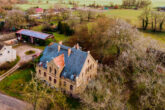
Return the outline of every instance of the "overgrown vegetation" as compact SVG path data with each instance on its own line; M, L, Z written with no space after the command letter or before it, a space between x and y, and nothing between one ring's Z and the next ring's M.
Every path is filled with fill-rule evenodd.
M118 110L126 109L131 110L150 110L165 109L165 92L164 94L165 86L165 82L163 81L165 77L164 71L164 67L160 61L159 63L159 55L155 54L155 52L148 53L146 52L147 48L157 48L157 46L152 44L146 45L144 47L143 43L148 40L140 36L140 34L133 28L126 23L120 25L120 31L116 30L120 36L115 36L120 43L125 47L120 53L115 61L113 65L109 66L103 65L99 65L98 75L95 80L91 81L86 89L84 93L81 94L81 98L83 99L86 109L95 109ZM128 31L127 36L123 36L122 30L127 33ZM127 27L128 30L125 30L125 28L121 28L122 26ZM124 42L124 39L127 39L127 42ZM124 23L121 20L120 23ZM129 39L129 34L131 36ZM130 32L135 32L133 33Z
M19 62L20 58L17 56L16 60L11 62L7 62L7 63L1 65L0 68L0 75L1 75L9 70L15 65Z

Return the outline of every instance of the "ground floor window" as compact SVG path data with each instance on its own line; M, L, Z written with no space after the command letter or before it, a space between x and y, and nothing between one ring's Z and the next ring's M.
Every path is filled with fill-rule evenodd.
M41 74L41 70L39 70L39 74Z
M52 79L49 75L49 81L53 80Z
M46 77L46 72L44 72L44 76Z
M66 82L64 80L64 86L66 86Z
M54 79L54 83L56 84L56 79Z

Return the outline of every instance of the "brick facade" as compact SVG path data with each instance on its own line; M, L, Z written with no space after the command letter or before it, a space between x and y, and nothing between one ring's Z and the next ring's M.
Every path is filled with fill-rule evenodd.
M47 82L52 86L56 88L61 89L61 90L71 94L77 94L82 93L85 89L89 81L94 78L97 74L97 63L91 55L89 51L86 59L84 63L80 73L78 76L74 76L75 78L75 80L74 81L69 79L70 78L63 78L65 77L61 76L61 73L65 67L66 66L61 66L59 69L59 66L53 61L55 60L51 60L50 62L47 62L47 68L45 68L42 66L41 65L37 65L36 69L37 77L42 80L45 80ZM79 66L78 64L77 66Z

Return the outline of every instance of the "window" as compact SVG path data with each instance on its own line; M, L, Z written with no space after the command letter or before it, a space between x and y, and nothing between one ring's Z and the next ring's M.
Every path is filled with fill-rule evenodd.
M88 62L89 64L89 59Z
M46 72L44 72L44 76L46 77Z
M66 82L64 80L64 86L66 86Z
M55 68L54 73L56 76L56 72L57 72Z
M49 69L50 74L52 70L50 66Z
M73 88L73 85L70 85L70 89L72 92Z
M54 79L54 83L56 84L56 79Z
M0 57L2 54L3 53L0 53Z
M52 79L49 75L49 81L53 80Z
M41 70L39 70L39 74L41 74Z
M10 51L7 52L10 53Z

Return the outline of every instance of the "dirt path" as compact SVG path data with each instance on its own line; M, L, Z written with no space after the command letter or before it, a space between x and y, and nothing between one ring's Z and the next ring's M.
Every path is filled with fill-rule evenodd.
M29 104L25 102L12 97L5 95L0 93L0 110L33 110L33 109L32 105Z

